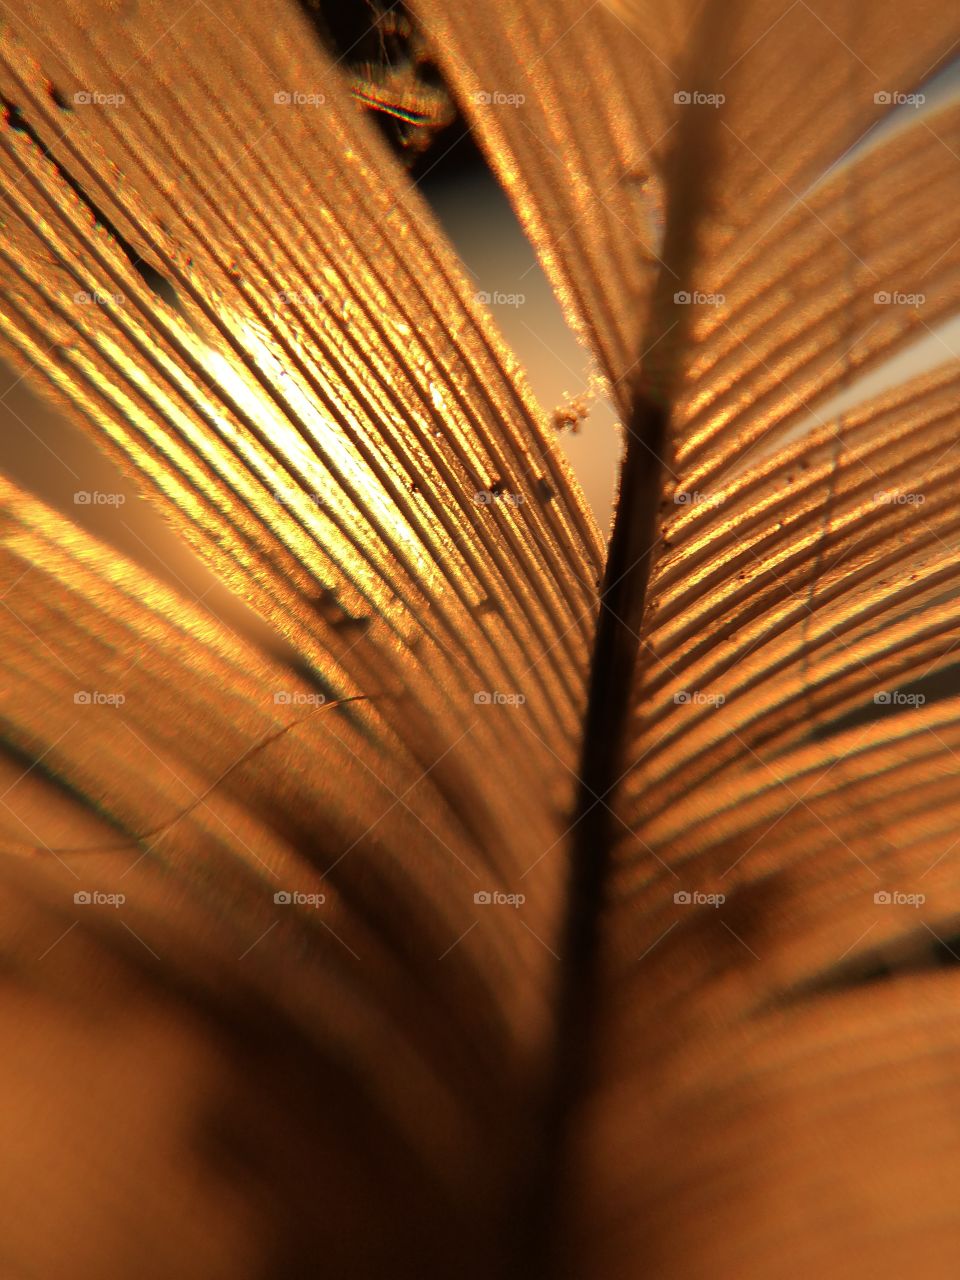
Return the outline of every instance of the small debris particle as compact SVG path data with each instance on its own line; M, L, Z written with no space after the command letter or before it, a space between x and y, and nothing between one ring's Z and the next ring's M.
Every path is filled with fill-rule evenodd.
M585 396L580 396L568 400L554 410L552 417L554 429L558 432L568 431L574 434L579 434L583 422L587 417L590 410Z
M73 113L73 108L51 81L47 81L47 91L50 98L59 110L68 113Z

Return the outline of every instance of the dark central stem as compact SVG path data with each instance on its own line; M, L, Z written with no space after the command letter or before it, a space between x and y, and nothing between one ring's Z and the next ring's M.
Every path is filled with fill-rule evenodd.
M543 1124L543 1141L532 1174L528 1218L520 1235L524 1243L515 1275L552 1280L569 1272L563 1238L568 1206L568 1152L577 1106L590 1082L599 987L601 929L612 851L620 825L608 806L626 764L624 758L641 627L656 536L666 424L666 409L641 395L630 425L620 493L601 595L579 774L580 781L571 836L571 870L562 948L557 1031Z

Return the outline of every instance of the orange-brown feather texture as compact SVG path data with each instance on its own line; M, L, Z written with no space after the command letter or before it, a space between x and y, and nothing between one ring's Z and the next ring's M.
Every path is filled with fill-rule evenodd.
M522 375L413 182L353 100L346 68L293 3L34 3L6 11L0 31L0 354L54 398L282 644L236 635L224 620L11 482L0 482L2 713L0 917L10 1055L0 1073L8 1162L0 1179L1 1271L14 1277L440 1276L785 1280L955 1274L960 1133L956 1020L959 884L957 364L939 329L959 308L956 96L914 112L909 102L956 54L957 16L943 0L675 0L414 2L424 44L513 204L572 325L597 358L628 438L613 546L646 542L607 581L598 529ZM598 724L612 735L603 778L590 767ZM886 362L907 357L907 374L884 382ZM616 687L603 668L617 627Z

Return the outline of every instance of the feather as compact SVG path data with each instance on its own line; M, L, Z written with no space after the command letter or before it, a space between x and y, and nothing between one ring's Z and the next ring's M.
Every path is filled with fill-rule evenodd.
M868 378L957 311L954 103L859 147L893 101L918 93L955 46L955 22L946 5L925 6L921 32L900 8L797 4L554 6L548 16L529 5L458 8L420 0L440 58L555 283L615 388L631 435L611 553L628 548L608 574L600 623L637 650L631 702L596 678L592 696L606 696L607 775L587 772L579 812L590 833L571 850L596 923L579 927L581 987L562 1033L590 1039L576 1084L565 1092L567 1176L574 1274L738 1275L901 1274L920 1234L930 1275L950 1273L945 1186L959 1165L950 1080L956 1057L932 1012L948 985L931 974L956 930L954 698L956 641L955 358L944 343L943 367L886 392ZM880 992L858 977L878 967L903 978ZM917 1169L917 1182L875 1174L879 1162ZM512 92L499 111L476 95L483 87ZM624 192L639 167L645 182L629 209ZM905 1010L927 998L930 1017L910 1019ZM902 1107L909 1127L874 1118ZM532 157L552 132L552 159Z
M178 1243L167 1242L156 1266L213 1267L203 1249L191 1260L173 1219L191 1179L211 1212L222 1195L239 1196L255 1219L265 1214L249 1245L264 1266L281 1265L267 1227L305 1192L306 1168L275 1169L262 1205L251 1201L246 1159L227 1176L204 1145L203 1126L222 1123L203 1095L220 1073L215 1093L239 1087L220 1060L234 1038L273 1037L274 1072L303 1074L299 1104L317 1145L307 1180L315 1187L346 1177L337 1215L366 1197L382 1205L383 1250L409 1247L410 1215L464 1202L466 1169L456 1152L470 1152L470 1178L486 1165L491 1181L472 1192L496 1214L493 1167L509 1159L496 1132L524 1091L525 1059L542 1035L551 985L549 893L532 894L530 912L498 911L488 923L473 903L476 886L495 886L505 875L487 841L445 792L457 776L426 775L377 711L377 700L326 703L316 683L252 651L201 611L7 484L2 495L4 741L16 754L8 793L23 781L24 759L36 761L32 805L15 802L23 834L5 847L2 878L8 905L5 962L27 971L55 947L43 969L49 997L64 998L74 963L103 986L70 996L85 1018L115 1024L123 1015L130 964L149 970L138 978L144 1028L133 1037L169 1037L187 1083L175 1119L178 1140L193 1151L181 1166L151 1168L162 1221ZM331 1210L310 1212L283 1249L307 1250L301 1231L317 1232L344 1266L371 1247ZM52 844L48 813L53 796L93 806L108 829ZM99 1139L101 1169L84 1202L106 1214L129 1139L109 1128ZM132 1205L111 1225L89 1266L111 1269L143 1228ZM8 1230L9 1257L35 1258L29 1214ZM68 1219L58 1217L46 1247L53 1271L66 1264ZM342 1121L301 1091L323 1085L340 1095ZM112 1049L82 1035L88 1071ZM252 1097L227 1126L250 1125ZM481 1120L487 1097L499 1100L500 1116ZM505 984L517 995L512 1013L502 999ZM108 1069L126 1089L123 1062ZM357 1124L373 1126L357 1147Z
M139 911L78 927L77 942L105 953L94 963L122 971L131 929L164 964L190 930L214 953L212 977L196 973L203 951L185 949L179 971L150 979L181 1029L198 983L224 983L235 1008L283 989L290 1071L315 1069L315 1164L273 1177L254 1244L272 1275L306 1252L305 1235L316 1231L335 1271L413 1251L441 1201L459 1218L471 1193L482 1216L498 1220L530 1119L521 1119L533 1058L548 1036L562 862L544 857L564 833L600 558L596 529L500 342L397 166L349 104L349 90L287 8L230 11L184 6L86 22L83 5L59 12L39 39L30 14L3 30L4 344L130 472L218 573L296 646L310 678L283 670L226 638L212 620L11 491L4 572L5 742L22 759L43 758L50 783L94 806L117 834L102 850L68 846L116 892L120 878ZM44 948L75 915L61 884L68 852L27 836L12 892L40 894ZM172 1204L192 1177L211 1195L250 1195L241 1170L225 1192L210 1160L172 1174L164 1193ZM272 1243L287 1197L322 1199L342 1167L345 1187L320 1213L301 1214L289 1243ZM117 1269L137 1230L125 1217L88 1264L96 1275ZM325 907L283 931L275 891L326 896ZM426 1271L449 1272L452 1231L415 1253ZM268 933L274 950L255 977L230 968ZM95 1204L110 1193L125 1146L107 1146ZM222 1054L225 1035L209 1017L194 1036L198 1052ZM364 1238L362 1198L384 1207L381 1239ZM274 100L301 85L324 100L322 113ZM529 899L531 910L483 909L494 891ZM485 1275L504 1242L493 1227L475 1265ZM62 1270L67 1227L50 1242L50 1271ZM66 129L48 85L75 108ZM76 693L127 699L76 708ZM164 1273L188 1266L172 1242ZM19 1234L10 1250L27 1265L28 1237ZM134 93L127 70L140 58L144 72ZM238 1011L231 1035L255 1034ZM518 996L512 1013L500 1001L505 984ZM225 22L242 38L222 43Z
M952 197L960 116L952 99L885 129L952 56L956 19L943 3L616 2L414 4L448 86L512 200L571 321L597 357L629 430L608 555L522 377L409 179L352 100L358 91L292 5L88 5L71 0L52 13L33 3L0 29L1 351L54 396L288 649L244 637L29 495L0 481L2 707L0 949L12 981L11 1032L29 1028L24 1054L4 1067L4 1094L28 1116L52 1092L56 1107L34 1131L10 1131L24 1163L0 1184L9 1268L28 1274L252 1276L353 1275L581 1277L902 1276L908 1269L948 1277L957 1253L951 1187L960 1168L954 1032L958 808L956 356L909 362L958 310L958 234ZM80 1106L45 1232L31 1207L76 1089L61 1078L65 1058L98 1087ZM124 1181L132 1161L151 1191L149 1214ZM99 1108L114 1094L119 1118L103 1135ZM142 1112L129 1106L133 1079L147 1082ZM74 900L80 879L103 900Z

